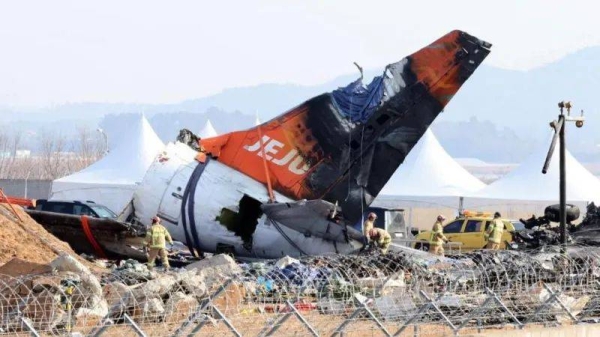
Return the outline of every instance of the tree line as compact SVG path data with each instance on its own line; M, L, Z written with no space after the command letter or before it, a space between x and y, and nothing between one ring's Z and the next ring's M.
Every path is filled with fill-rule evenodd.
M79 127L75 135L68 137L61 133L49 130L43 130L36 134L29 135L19 131L9 130L0 130L0 179L17 179L52 180L63 177L83 169L95 162L103 156L106 150L106 145L100 133L85 127ZM17 150L34 149L29 156L17 156Z

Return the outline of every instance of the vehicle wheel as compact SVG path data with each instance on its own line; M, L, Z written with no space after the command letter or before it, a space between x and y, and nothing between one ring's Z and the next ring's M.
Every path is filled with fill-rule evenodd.
M550 205L550 206L546 207L544 213L547 219L552 222L560 222L560 204ZM575 221L579 218L580 214L580 210L577 206L570 204L566 204L566 210L567 222Z
M417 242L415 245L415 249L425 251L429 251L430 247L429 248L429 243Z

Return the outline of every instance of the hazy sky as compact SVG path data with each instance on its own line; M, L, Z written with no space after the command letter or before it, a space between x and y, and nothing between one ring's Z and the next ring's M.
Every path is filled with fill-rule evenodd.
M213 94L225 88L270 82L308 84L320 83L355 70L351 62L356 61L368 69L396 61L453 29L461 29L494 44L487 64L512 69L527 69L542 65L587 46L600 45L599 5L593 1L525 1L521 0L487 1L402 1L348 0L318 1L304 0L224 1L29 1L0 1L0 105L39 106L81 101L167 103Z

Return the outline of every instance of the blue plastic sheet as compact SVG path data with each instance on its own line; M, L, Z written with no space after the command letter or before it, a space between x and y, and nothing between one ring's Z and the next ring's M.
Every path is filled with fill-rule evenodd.
M379 105L383 97L384 90L383 81L383 76L379 76L374 78L369 85L365 87L361 78L351 83L345 87L338 88L332 92L332 96L340 111L344 116L354 122L358 122L363 123L367 121Z
M262 286L263 287L265 291L270 292L274 290L274 282L271 280L265 279L264 277L260 276L257 280L258 285Z

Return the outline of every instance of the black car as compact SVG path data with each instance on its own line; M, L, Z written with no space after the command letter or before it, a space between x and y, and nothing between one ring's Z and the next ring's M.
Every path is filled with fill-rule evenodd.
M86 215L90 217L101 218L116 219L117 215L105 206L97 204L92 201L50 201L42 199L41 200L37 200L35 210L64 214L79 215Z

